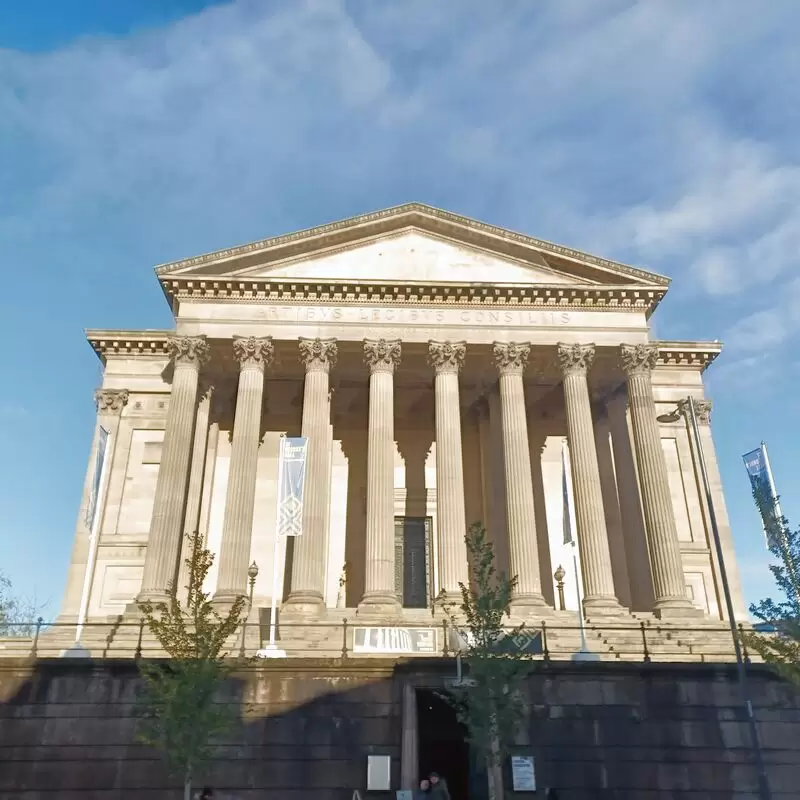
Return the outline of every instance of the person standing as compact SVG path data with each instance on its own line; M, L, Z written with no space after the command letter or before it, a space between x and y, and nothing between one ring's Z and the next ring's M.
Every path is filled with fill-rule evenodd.
M449 791L446 780L437 773L433 772L429 775L430 787L428 796L430 800L451 800Z

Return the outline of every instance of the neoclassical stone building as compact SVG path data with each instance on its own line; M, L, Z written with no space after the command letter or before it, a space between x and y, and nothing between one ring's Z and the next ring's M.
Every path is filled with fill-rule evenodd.
M157 267L156 274L176 319L172 330L89 330L88 340L105 367L97 396L97 427L61 618L77 619L84 585L90 621L122 615L139 599L160 599L179 574L185 532L198 529L216 555L208 589L223 603L248 590L248 565L258 563L254 607L270 607L275 552L284 618L341 620L343 615L395 624L428 618L434 595L455 592L468 573L463 531L472 521L485 521L501 566L519 577L514 614L543 620L559 602L553 571L564 565L570 605L571 549L564 542L563 441L568 442L575 531L579 545L583 605L589 619L653 614L664 619L720 619L723 607L693 443L684 420L658 421L690 394L700 403L701 430L737 613L744 609L711 433L702 373L721 351L719 343L652 340L647 322L668 290L668 278L421 205L410 204ZM285 434L310 438L302 536L274 548L279 438ZM107 431L106 466L97 497L96 547L87 520L101 429Z

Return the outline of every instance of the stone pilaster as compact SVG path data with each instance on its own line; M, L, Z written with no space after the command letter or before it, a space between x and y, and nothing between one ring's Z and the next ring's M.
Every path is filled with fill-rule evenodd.
M240 364L240 370L231 447L231 455L221 543L217 587L214 597L215 603L232 604L238 597L247 595L247 571L249 564L254 512L257 467L264 388L265 369L272 363L274 355L272 337L233 337L234 353Z
M506 489L506 511L509 546L509 572L518 577L512 605L516 609L529 606L538 607L546 604L542 595L535 522L535 511L524 391L522 375L530 353L530 345L526 343L495 343L493 348L494 359L499 372L499 383L502 423L503 455Z
M639 472L641 496L649 549L654 591L654 612L661 616L692 614L695 610L688 598L677 531L652 387L651 373L657 362L658 350L654 345L622 345L620 353L623 368L627 376L628 392L634 441Z
M370 367L368 437L365 592L359 607L368 612L391 613L398 611L398 601L395 590L394 555L394 372L401 359L401 342L397 340L364 340L365 363Z
M205 336L190 337L176 336L169 339L170 356L174 365L174 370L160 464L155 492L153 514L144 567L142 586L137 602L166 600L170 591L175 589L177 561L180 553L189 471L195 423L200 366L208 359L208 345Z
M460 597L459 583L467 585L469 580L467 554L465 542L466 524L461 420L459 390L459 373L465 356L466 342L440 342L430 341L429 346L429 361L435 370L436 470L437 478L437 523L439 543L439 581L441 589L449 596Z
M112 466L121 414L129 399L128 390L119 390L99 389L94 394L97 417L85 478L84 486L76 529L76 535L69 567L65 591L59 619L63 621L71 621L78 616L85 573L88 566L92 520L88 518L93 491L97 463L101 429L106 431L109 438L104 463L107 470ZM104 515L105 497L97 497L94 515L101 520Z
M595 349L594 344L558 344L557 355L563 378L569 449L572 472L578 544L580 550L584 587L584 608L587 614L621 613L622 609L615 594L601 483L587 379L588 369L594 359Z
M326 530L329 512L330 456L328 437L330 422L329 400L330 388L329 374L337 359L337 345L335 340L308 339L299 340L300 356L306 368L302 420L302 435L308 439L302 535L295 539L290 596L285 610L305 616L321 613L324 608L327 546Z

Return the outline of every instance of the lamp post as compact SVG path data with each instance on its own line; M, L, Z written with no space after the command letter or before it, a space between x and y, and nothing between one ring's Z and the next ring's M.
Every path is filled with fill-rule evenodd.
M689 395L686 399L679 402L676 410L658 417L658 422L675 422L683 416L689 423L697 455L709 516L709 520L717 558L720 581L722 588L736 657L737 675L741 696L747 719L752 749L756 763L759 789L759 797L763 800L771 800L771 793L767 777L759 735L748 690L746 667L742 652L739 632L735 616L715 509L708 474L704 451L700 437L695 397Z
M564 584L564 580L566 573L562 566L560 564L554 573L558 595L559 610L564 611L566 607L565 605Z
M240 650L240 657L245 658L246 634L247 625L251 614L253 602L254 588L259 571L258 567L255 561L250 566L247 571L249 587L248 608L247 615L243 624L242 635Z

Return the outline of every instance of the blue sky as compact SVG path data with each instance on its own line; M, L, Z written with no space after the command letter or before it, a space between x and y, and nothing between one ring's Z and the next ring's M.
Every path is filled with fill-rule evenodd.
M58 0L30 0L0 9L0 342L4 390L0 396L0 563L21 593L35 596L58 612L95 415L91 396L101 371L83 336L84 327L167 328L171 318L151 269L154 264L415 200L668 274L674 283L655 320L661 338L723 339L727 350L708 373L716 444L748 599L755 600L772 589L760 530L740 456L766 439L785 512L800 523L798 447L800 311L800 102L799 4L794 0L698 0L531 0L379 3L369 0L212 3L199 0Z

